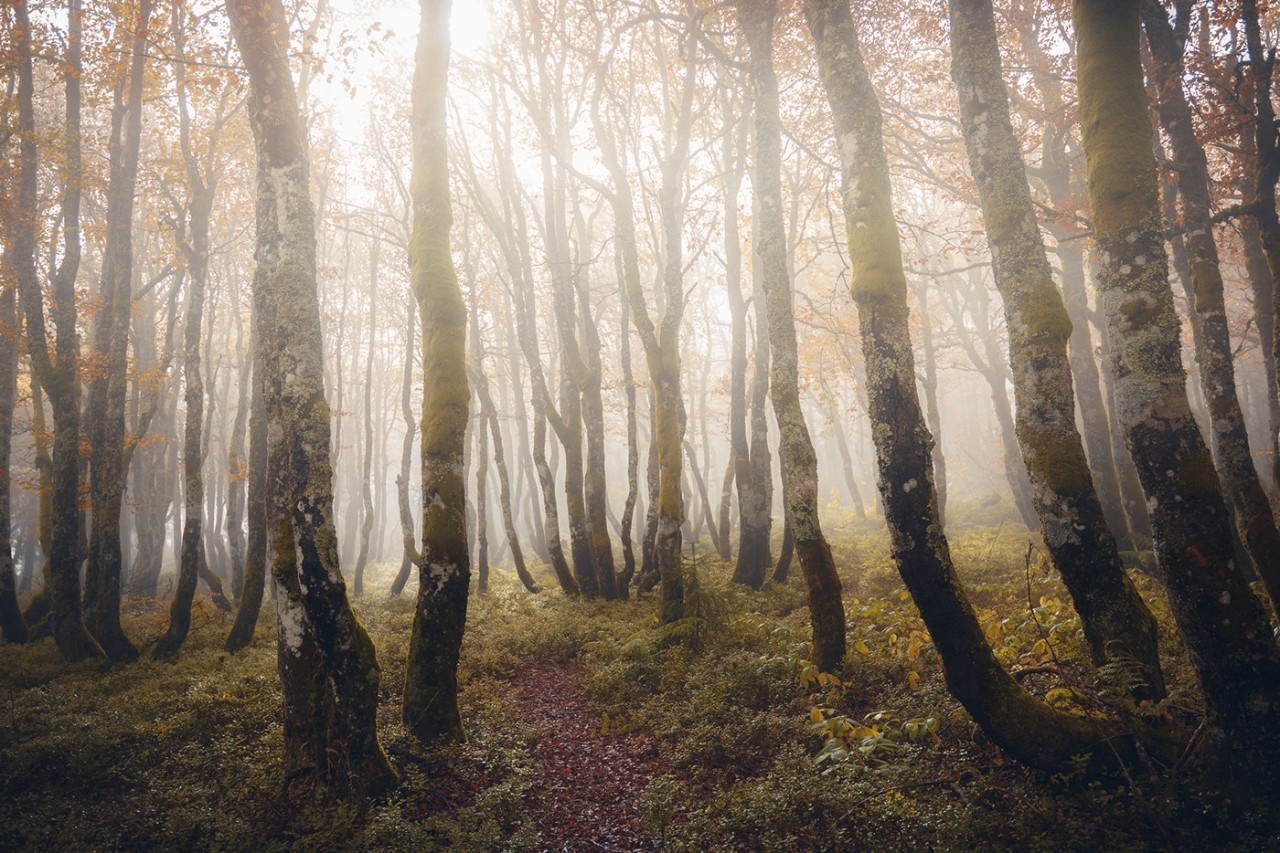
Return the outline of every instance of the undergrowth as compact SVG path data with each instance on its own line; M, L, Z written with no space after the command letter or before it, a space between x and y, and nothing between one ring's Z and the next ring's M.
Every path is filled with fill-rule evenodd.
M528 663L575 661L599 722L599 736L643 730L658 738L664 769L635 805L660 846L670 850L1027 849L1178 849L1214 843L1248 850L1280 842L1259 820L1228 814L1215 799L1135 767L1130 783L1101 783L1076 775L1049 777L1008 762L948 695L936 652L893 567L882 530L846 517L828 525L845 589L850 649L841 673L820 673L809 661L805 595L797 564L788 583L752 592L727 583L732 568L701 550L687 562L690 616L675 625L658 626L655 602L581 602L562 597L548 576L539 595L520 592L506 570L494 568L492 594L472 597L460 670L468 743L424 752L402 729L398 714L412 614L412 590L399 600L368 594L356 607L376 643L382 668L380 735L404 781L393 793L363 807L341 806L308 785L281 779L280 703L270 599L252 648L232 657L220 648L230 624L208 602L198 602L192 634L176 663L64 664L50 641L0 650L0 849L489 850L535 848L538 840L529 809L537 731L517 710L510 683ZM952 534L952 550L987 635L1003 664L1032 671L1022 683L1054 705L1096 708L1105 699L1065 591L1024 531L973 525ZM1137 585L1160 619L1173 711L1193 719L1199 708L1187 661L1155 582L1137 574ZM163 630L163 607L136 600L126 608L126 630L145 643ZM374 566L365 588L386 589L394 566Z

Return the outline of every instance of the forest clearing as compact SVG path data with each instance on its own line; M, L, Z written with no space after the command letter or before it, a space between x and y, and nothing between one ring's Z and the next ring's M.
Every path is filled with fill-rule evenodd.
M1280 123L1276 110L1280 5L1260 0L935 0L920 4L796 0L3 0L0 4L0 569L0 849L268 849L655 850L1280 849L1280 211Z

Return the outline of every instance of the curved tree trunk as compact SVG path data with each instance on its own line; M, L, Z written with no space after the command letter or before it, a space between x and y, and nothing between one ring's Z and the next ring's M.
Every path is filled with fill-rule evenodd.
M1212 725L1221 729L1222 758L1239 770L1248 769L1257 781L1277 778L1274 757L1280 749L1280 656L1266 614L1233 558L1231 524L1213 462L1189 408L1160 216L1157 175L1139 56L1139 0L1074 0L1073 9L1077 39L1077 74L1093 225L1100 255L1100 301L1111 341L1110 352L1121 424L1150 505L1156 547L1173 611L1200 679Z
M770 380L773 404L779 430L779 451L788 527L806 584L813 632L814 663L824 672L839 669L845 653L845 624L841 584L829 545L822 531L818 511L819 490L817 460L800 401L798 351L792 305L791 281L787 270L785 225L783 220L780 179L781 159L781 128L772 41L776 10L776 0L738 0L739 23L750 49L750 73L754 86L755 168L753 174L759 237L756 252L760 259L772 358Z
M310 196L305 130L286 55L288 26L279 0L266 0L250 7L228 0L227 12L250 82L249 111L258 157L257 270L254 281L256 330L262 358L272 498L268 525L273 532L279 625L279 664L286 693L286 755L298 744L291 731L313 726L320 715L290 706L290 684L321 685L327 722L314 754L319 776L338 789L367 794L395 783L396 775L377 741L376 718L380 672L372 642L350 607L340 569L333 506L329 408L324 393L322 339L316 285L314 210Z
M1143 684L1134 691L1138 698L1159 699L1166 693L1158 654L1158 626L1125 573L1114 538L1105 523L1075 421L1074 400L1067 346L1072 326L1055 285L1036 220L1019 143L1011 125L991 0L950 0L952 72L959 94L961 120L972 172L978 186L996 283L1003 299L1017 413L1017 436L1048 552L1067 585L1082 622L1095 665L1127 656L1141 663Z
M421 17L413 87L413 152L412 175L413 235L410 247L411 282L419 305L423 337L424 392L421 431L423 538L418 593L406 671L403 718L406 728L421 740L461 740L464 736L458 704L457 664L465 622L470 571L465 515L465 443L470 401L465 350L467 315L454 267L450 244L451 211L447 151L446 101L449 54L450 0L420 0Z

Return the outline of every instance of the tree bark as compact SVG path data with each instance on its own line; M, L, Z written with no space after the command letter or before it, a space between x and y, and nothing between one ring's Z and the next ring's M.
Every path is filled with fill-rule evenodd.
M364 384L363 414L364 442L361 475L362 507L359 547L354 574L353 592L356 597L362 596L364 572L369 558L370 540L374 524L373 477L373 453L375 441L373 423L373 370L377 324L377 300L379 276L379 263L378 240L372 240L370 247L369 332Z
M1191 110L1183 85L1183 37L1176 33L1163 6L1153 0L1143 0L1142 13L1157 89L1160 121L1170 142L1183 216L1183 239L1189 267L1190 311L1197 327L1196 358L1209 416L1211 443L1223 489L1246 551L1269 592L1273 606L1280 607L1280 534L1251 455L1245 421L1236 392L1233 357L1225 305L1224 286L1211 219L1210 179L1205 151L1196 137ZM1179 12L1181 26L1190 12L1188 4Z
M27 329L27 347L33 370L50 401L54 423L51 486L52 527L45 589L48 597L50 628L62 657L72 662L106 655L85 625L80 597L81 521L79 502L80 468L80 414L78 368L79 352L75 281L81 258L80 210L82 193L81 104L82 10L80 0L69 0L67 49L64 66L65 106L63 193L59 217L62 224L63 253L53 277L52 311L55 334L53 349L49 345L41 288L35 264L35 220L22 218L15 222L14 261ZM18 31L18 99L20 146L19 210L36 211L38 157L33 102L31 28L26 3L14 5Z
M779 429L779 450L788 526L806 584L813 634L813 662L823 671L837 671L845 654L845 624L841 584L829 545L822 531L818 511L819 490L817 460L800 401L798 355L790 277L787 270L787 249L780 181L781 157L781 128L777 82L773 65L773 30L777 12L775 0L738 0L738 18L749 48L751 78L754 85L755 170L753 183L759 234L756 251L760 259L772 358L770 379L773 405Z
M961 121L972 173L978 186L997 287L1003 299L1017 414L1016 435L1049 555L1064 579L1082 623L1095 665L1128 657L1142 664L1142 683L1132 691L1137 698L1157 700L1166 694L1158 650L1158 626L1126 574L1114 539L1104 520L1075 421L1074 398L1067 347L1072 325L1055 284L1037 224L1019 143L1012 128L991 0L950 0L952 71L959 95Z
M264 391L265 368L261 348L255 335L251 335L251 356L253 363L250 396L249 449L246 485L247 538L246 543L244 587L238 602L237 614L226 644L227 651L234 653L246 647L252 642L263 598L268 557L267 507L268 469L268 439Z
M930 455L931 442L919 405L908 322L905 276L891 199L889 173L883 145L880 107L861 57L847 0L805 0L804 11L816 46L821 77L832 108L842 167L842 192L851 264L851 288L857 310L867 374L868 406L877 453L880 490L898 569L926 624L943 663L948 686L988 736L1021 762L1047 769L1063 769L1082 751L1106 759L1124 744L1111 740L1118 732L1108 723L1054 711L1020 688L994 657L956 574L938 518Z
M377 741L376 718L380 672L372 642L349 605L339 563L333 506L329 408L324 393L322 339L316 285L314 210L310 196L305 130L286 54L288 27L283 8L277 0L266 0L250 7L228 0L227 12L250 82L249 113L258 155L257 270L254 282L256 330L262 357L271 489L269 526L273 533L279 626L279 662L286 693L286 755L299 743L290 731L312 725L318 717L290 705L290 686L304 680L321 685L328 723L314 756L319 776L337 789L365 795L395 783L396 775Z
M1221 730L1221 757L1238 770L1247 769L1258 780L1276 778L1275 754L1280 747L1280 656L1265 612L1233 559L1230 520L1214 465L1189 408L1160 217L1157 176L1139 54L1139 1L1074 0L1073 9L1077 40L1076 58L1084 144L1094 230L1100 254L1100 302L1109 332L1117 407L1126 440L1149 500L1156 548L1175 617L1199 675L1212 726Z
M141 0L133 25L132 54L127 73L115 89L110 142L110 176L107 192L106 240L101 281L102 308L94 319L94 349L95 371L89 381L86 417L90 447L90 495L93 509L86 583L85 623L112 660L133 660L139 653L120 626L120 592L122 565L120 525L126 474L124 463L125 410L128 382L128 353L133 265L132 230L142 123L143 90L151 1Z
M447 152L446 102L449 55L450 0L420 0L421 17L413 87L413 148L412 171L413 234L410 246L411 283L420 308L423 339L424 392L421 431L423 537L418 594L407 665L403 715L405 727L422 741L460 740L465 736L458 706L457 664L465 623L470 570L465 517L465 443L470 401L465 350L467 315L454 267L450 244L451 209Z

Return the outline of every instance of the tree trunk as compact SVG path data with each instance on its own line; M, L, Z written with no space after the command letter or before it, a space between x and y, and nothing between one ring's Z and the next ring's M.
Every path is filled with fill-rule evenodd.
M465 442L470 400L465 351L467 316L452 259L450 244L451 214L447 154L446 100L449 59L450 0L421 0L421 17L413 87L413 154L412 171L413 235L410 247L411 283L420 308L423 339L424 393L421 429L423 539L418 593L406 672L403 720L408 730L421 740L461 740L464 736L458 704L457 665L465 622L470 571L465 515Z
M926 624L943 663L948 686L988 736L1019 760L1041 768L1063 769L1082 751L1105 759L1124 746L1111 724L1052 710L1021 689L995 658L957 577L938 518L930 455L931 442L919 405L909 330L905 280L891 198L889 174L883 146L880 109L858 47L847 0L804 0L805 13L817 50L821 77L831 103L842 164L842 195L852 268L851 289L857 310L867 374L868 406L877 453L880 490L898 569Z
M50 628L61 655L70 662L106 655L85 625L80 596L81 522L79 503L80 467L80 414L78 372L79 349L75 281L81 258L80 219L82 171L81 135L82 13L80 0L69 0L67 49L63 71L65 87L65 110L63 188L60 214L63 236L63 253L53 277L52 315L56 332L53 349L49 345L41 288L35 264L35 219L21 218L15 225L13 266L16 270L27 325L27 347L33 370L50 401L54 424L51 487L52 527L45 589L49 600ZM18 31L18 101L20 144L19 210L36 211L38 155L33 103L32 49L27 4L14 5Z
M271 489L269 526L274 535L282 683L286 689L286 755L298 742L290 730L314 724L316 717L304 718L289 702L289 686L305 679L322 686L328 722L315 754L319 776L338 789L367 794L395 783L396 775L377 741L376 718L380 672L372 643L349 605L338 559L338 543L333 517L330 414L324 392L322 338L316 287L314 212L310 196L305 131L286 55L288 25L278 0L266 0L249 8L229 0L227 12L250 82L249 111L258 157L257 252L258 268L254 281L257 339L262 352Z
M411 469L412 446L416 428L411 399L414 356L414 336L416 312L410 309L406 313L406 334L401 389L401 410L405 426L405 434L402 446L400 468L396 479L398 507L402 541L402 563L390 589L391 596L400 596L410 576L412 567L420 562L420 556L416 546L416 538L410 502L409 484Z
M377 297L379 290L379 243L375 238L370 245L369 333L364 385L364 444L361 474L362 508L359 548L354 575L353 593L357 598L363 595L363 576L369 557L370 542L374 521L374 504L372 491L374 438L373 417L373 370L377 324Z
M268 541L267 527L268 445L264 381L265 368L261 347L255 335L251 335L251 356L253 363L250 395L249 450L246 486L247 539L246 543L244 588L239 600L236 618L226 644L227 651L234 653L246 647L252 642L264 594Z
M1170 290L1158 199L1157 177L1139 55L1139 1L1074 0L1073 7L1077 39L1077 69L1084 144L1094 230L1100 254L1100 302L1109 332L1118 413L1150 506L1157 556L1163 570L1171 606L1200 678L1212 725L1220 728L1222 757L1238 770L1248 768L1257 780L1277 778L1274 756L1280 747L1280 656L1265 613L1233 559L1230 520L1210 454L1191 415L1179 350L1179 327Z
M1105 523L1075 421L1074 400L1067 346L1072 326L1055 285L1036 220L1019 143L1012 129L991 0L950 0L952 71L959 95L961 121L972 173L978 186L997 287L1003 299L1017 414L1017 437L1047 549L1070 592L1096 665L1128 657L1142 665L1142 683L1132 691L1137 698L1157 700L1166 694L1158 651L1158 625L1125 573L1114 538Z
M813 632L813 662L823 671L832 672L840 668L845 652L845 622L840 581L829 546L822 531L818 511L819 490L817 460L800 401L798 355L790 277L787 271L785 224L783 220L780 179L781 157L781 127L772 40L776 11L776 0L740 0L738 6L739 24L744 33L750 52L750 74L754 87L755 166L753 182L759 235L756 251L760 259L772 360L770 380L774 409L779 429L779 453L788 525L806 585Z
M95 318L93 351L99 367L88 384L87 429L90 442L90 495L93 508L88 567L86 577L86 625L112 660L132 660L139 654L120 626L120 591L122 568L120 525L126 474L124 463L125 410L128 382L128 347L133 266L132 235L134 205L141 140L143 92L147 40L152 2L144 0L138 6L129 70L115 90L110 143L110 178L107 190L106 245L104 252L101 284L102 308Z
M28 631L18 604L12 537L11 455L13 420L17 392L18 336L19 326L17 317L15 289L7 283L0 293L0 635L7 643L25 643L28 638ZM0 264L6 281L10 281L15 272L9 263L13 255L12 233L4 234L4 257ZM34 215L34 211L18 210L18 216ZM24 570L30 572L29 564Z
M1057 244L1056 253L1060 263L1063 300L1072 326L1068 351L1086 453L1105 519L1121 551L1139 550L1133 534L1140 533L1149 538L1150 529L1140 489L1135 490L1136 501L1130 501L1119 476L1122 465L1133 468L1122 445L1113 445L1113 433L1094 355L1090 326L1084 257L1077 233L1060 219L1049 225ZM1033 59L1030 73L1040 93L1047 116L1042 139L1041 174L1051 202L1057 209L1068 210L1082 190L1074 180L1067 145L1071 137L1071 112L1066 106L1061 79L1051 71L1031 15L1023 15L1018 27L1021 46Z
M620 356L626 405L627 458L626 464L628 487L621 522L620 537L623 550L624 568L617 581L618 596L624 599L629 596L629 589L635 574L636 562L632 536L638 493L638 463L639 457L636 415L636 391L631 359L631 329L629 300L623 297L620 301L619 317L620 337ZM615 253L615 266L619 282L624 281L623 255L620 245Z
M945 525L947 494L946 462L941 439L941 416L937 393L937 367L933 324L929 313L928 284L922 281L916 289L916 296L922 320L920 326L924 371L921 383L923 387L927 409L927 424L934 441L932 452L932 460L936 487L939 519L941 524Z
M1155 73L1160 120L1171 145L1183 215L1185 249L1189 265L1190 311L1198 331L1195 353L1210 420L1210 434L1217 469L1245 550L1269 592L1273 606L1280 608L1280 534L1252 458L1244 418L1236 392L1233 358L1225 306L1224 287L1211 220L1212 208L1207 157L1195 134L1191 110L1183 86L1183 45L1171 26L1165 8L1152 0L1142 2L1145 31Z

